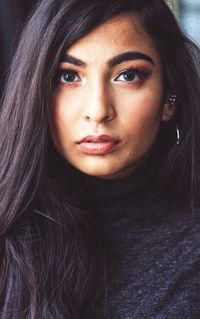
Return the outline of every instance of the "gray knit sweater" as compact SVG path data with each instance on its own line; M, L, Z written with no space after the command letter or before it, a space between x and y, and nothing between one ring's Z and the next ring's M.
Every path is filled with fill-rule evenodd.
M164 198L154 184L152 178L147 177L145 171L120 180L110 181L94 179L88 179L92 190L90 195L93 199L92 206L90 196L90 204L95 212L96 219L102 230L104 238L102 238L106 243L108 280L107 301L105 305L103 297L98 303L95 314L94 319L200 319L200 214L197 210L193 215L188 209L178 210L174 204Z

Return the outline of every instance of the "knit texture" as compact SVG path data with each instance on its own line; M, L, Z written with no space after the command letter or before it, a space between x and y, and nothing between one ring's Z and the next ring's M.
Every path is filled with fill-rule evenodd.
M95 219L102 231L102 241L106 243L108 280L107 299L106 305L103 298L99 301L95 312L94 319L194 319L200 319L200 216L199 211L191 213L189 209L178 210L175 204L164 198L155 182L155 165L144 166L131 176L117 180L104 180L88 177L87 184L88 194L85 198L85 206L95 214Z

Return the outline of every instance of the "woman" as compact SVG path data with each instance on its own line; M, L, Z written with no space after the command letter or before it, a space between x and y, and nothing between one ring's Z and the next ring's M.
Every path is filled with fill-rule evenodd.
M1 285L1 318L145 318L198 318L200 312L199 293L199 184L199 147L198 138L200 129L199 56L199 49L182 34L171 12L163 0L59 0L42 0L25 28L11 68L3 101L0 121L1 177L0 181L1 207L0 211L1 251L0 281Z

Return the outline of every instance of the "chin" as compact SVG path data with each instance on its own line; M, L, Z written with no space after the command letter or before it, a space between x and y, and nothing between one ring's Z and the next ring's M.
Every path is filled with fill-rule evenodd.
M108 179L115 178L111 176L115 176L119 171L119 169L114 169L114 167L96 167L92 166L86 167L75 166L74 164L74 167L83 173L90 176L104 179Z
M103 167L102 166L97 168L89 166L91 167L83 167L76 167L78 170L87 175L98 178L105 179L116 179L130 175L133 170L133 167L132 169L125 167Z
M108 179L112 178L111 176L116 174L118 172L116 172L112 170L96 170L88 169L86 170L81 170L84 174L95 177L104 179Z
M80 158L79 161L70 160L68 159L71 165L73 166L78 170L87 175L99 178L106 179L116 179L130 175L136 168L137 166L137 160L136 163L132 160L127 160L122 162L120 159L115 160L114 158L113 158L109 160L106 158L101 158L99 161L99 158L95 159L95 158L84 159Z

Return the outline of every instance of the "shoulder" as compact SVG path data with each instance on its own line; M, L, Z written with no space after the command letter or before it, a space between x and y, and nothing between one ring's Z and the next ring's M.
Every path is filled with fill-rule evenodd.
M178 255L184 257L186 263L187 261L186 257L190 258L195 255L200 257L200 209L181 208L180 210L177 206L169 201L163 200L151 204L147 203L143 209L138 211L137 216L137 223L134 223L134 226L142 236L142 241L149 245L151 241L151 250L155 252L159 246L159 250L166 254L166 257L168 253L171 257L174 252L174 257Z

